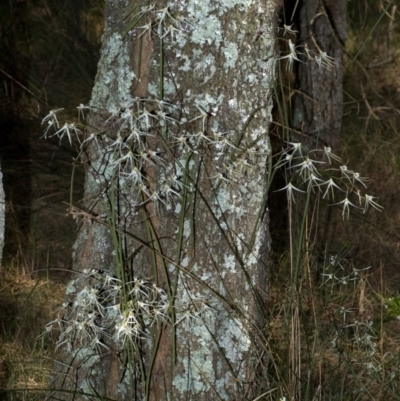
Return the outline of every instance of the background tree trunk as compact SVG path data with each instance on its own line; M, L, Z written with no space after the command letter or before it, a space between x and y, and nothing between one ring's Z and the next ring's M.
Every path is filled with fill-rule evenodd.
M62 331L59 344L62 355L53 386L57 390L49 397L56 399L93 399L102 396L120 400L239 400L255 397L262 389L256 381L263 365L261 338L265 322L265 303L269 240L266 206L267 163L270 152L268 130L271 119L271 93L274 82L275 57L274 40L276 4L272 0L177 2L160 1L153 5L138 1L108 0L100 63L91 101L83 160L87 170L83 206L71 209L79 221L79 232L75 247L75 270L82 273L68 285L64 316L56 322ZM135 328L124 317L137 321Z
M310 50L318 54L322 51L335 60L332 69L322 68L315 62L298 63L296 78L299 93L295 95L293 114L293 127L308 135L312 139L307 141L308 145L314 147L318 142L336 149L338 145L342 125L343 105L343 93L342 89L343 73L343 65L342 61L347 25L347 0L309 0L300 2L296 18L299 33L297 45L302 46L307 45ZM298 139L305 143L304 138Z

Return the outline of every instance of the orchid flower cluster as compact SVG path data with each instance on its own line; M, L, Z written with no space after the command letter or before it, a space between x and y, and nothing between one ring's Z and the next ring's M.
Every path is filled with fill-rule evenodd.
M223 132L211 128L209 122L218 113L219 107L214 102L209 103L205 100L199 100L192 104L175 104L149 96L145 98L135 98L130 103L121 105L113 110L105 125L109 122L118 129L116 135L111 138L103 131L96 131L75 123L60 124L58 115L63 109L51 110L41 123L47 124L44 137L57 137L61 141L67 139L70 144L77 144L82 152L89 145L95 144L104 160L108 161L108 168L112 170L112 176L118 180L118 187L132 198L132 206L137 207L152 201L157 211L162 206L169 209L180 199L184 185L181 179L186 167L182 161L188 155L196 155L209 149L213 150L214 169L207 175L213 189L223 186L231 186L236 182L236 178L245 171L254 167L252 162L258 153L256 139L254 145L245 144L239 145L234 143L235 131ZM134 7L127 15L127 34L142 36L147 34L156 35L160 40L171 41L177 40L178 32L185 32L192 28L190 17L183 17L178 11L179 5L159 9L154 5ZM159 166L156 186L149 182L145 172L148 167ZM81 104L78 108L78 116L84 118L85 110L96 110L90 105ZM166 154L170 160L172 154L179 154L183 158L171 162L166 160ZM233 107L230 99L226 107ZM148 146L157 142L159 147Z
M119 180L119 187L125 191L129 189L133 199L134 206L139 206L150 201L155 204L157 211L162 203L167 209L180 198L183 187L182 177L185 168L179 161L169 162L163 156L173 151L183 156L202 152L207 149L213 149L215 170L209 177L213 188L232 185L237 177L247 170L252 168L252 161L259 153L255 145L244 148L233 144L234 131L230 132L207 131L207 121L219 111L217 106L208 111L196 103L193 109L198 110L191 119L187 117L190 113L189 107L184 107L183 117L178 117L177 106L165 101L149 98L135 98L132 103L113 112L104 124L111 122L118 129L115 137L111 138L103 132L90 132L86 134L74 124L66 123L60 128L57 113L64 109L51 110L41 123L48 124L44 137L58 137L60 142L66 137L70 143L77 143L81 151L90 144L94 144L97 148L108 160L108 166L112 171L111 175ZM158 165L160 171L157 186L151 185L146 178L145 169ZM163 147L150 149L149 140L162 137ZM83 110L94 110L91 106L79 105L78 110L83 117ZM55 132L51 133L53 127Z
M365 214L369 208L373 208L378 211L382 211L383 207L376 202L376 197L361 192L367 188L366 183L369 179L364 177L359 173L349 169L342 161L340 157L334 154L329 146L325 146L321 149L315 149L303 155L303 148L301 142L287 142L288 147L276 156L279 158L275 165L275 168L285 167L291 177L291 181L283 188L277 191L287 190L288 202L295 203L295 192L302 193L312 192L313 193L317 192L322 195L322 199L330 199L334 202L335 192L341 193L342 200L331 204L341 206L343 218L349 218L351 208L360 210ZM350 201L351 196L355 197L355 201ZM333 166L337 164L340 166ZM297 187L293 184L296 183Z
M364 322L360 322L356 320L344 328L352 330L352 336L351 341L356 345L357 349L365 352L371 356L378 352L376 340L377 340L376 333L373 327L373 321L371 320Z
M338 344L348 344L349 348L345 351L350 352L358 352L361 357L358 357L359 364L363 367L370 373L376 374L382 371L382 363L381 356L378 356L379 352L377 344L377 339L376 330L373 326L373 320L362 321L354 320L353 322L340 326L336 332L334 337L331 341L332 348L341 353L344 349ZM343 313L340 309L338 313L342 314Z
M364 356L364 363L369 370L373 366L376 371L380 370L381 368L379 361L376 361L374 357L378 352L377 344L376 342L377 338L375 328L374 330L372 319L365 322L354 320L353 322L339 328L331 342L333 348L337 349L337 345L342 339L351 344L353 351L361 351Z
M168 37L173 41L177 32L185 29L191 26L189 19L172 12L169 6L159 9L158 10L154 4L147 6L142 6L139 11L134 14L128 25L127 31L136 34L136 29L141 31L139 38L146 34L151 35L156 35L161 39ZM138 9L135 6L134 9L129 13L125 19L135 11ZM137 25L140 21L145 21L142 26ZM131 31L134 27L135 31Z
M85 271L75 280L70 283L67 288L67 294L72 301L63 304L56 319L46 325L46 330L44 334L51 334L54 329L60 332L57 342L57 347L66 346L70 352L79 347L88 347L96 350L109 349L109 344L112 340L122 349L128 341L135 343L141 339L148 333L152 326L168 323L171 305L167 293L161 288L150 282L136 278L129 282L125 283L104 271L93 270Z
M113 136L106 135L107 129L96 131L89 127L78 126L67 123L62 126L59 122L59 113L63 109L53 110L42 120L47 126L45 137L58 137L60 141L67 139L69 143L74 144L82 151L86 151L89 145L107 165L108 175L118 182L118 189L129 195L130 204L135 207L151 201L156 211L163 207L167 209L179 201L184 188L188 191L194 190L191 183L184 184L184 160L212 149L215 170L208 176L213 188L232 185L237 177L245 171L253 168L252 162L259 153L255 144L246 148L233 144L234 132L207 132L208 118L219 111L215 106L208 112L199 103L190 109L185 106L179 114L176 106L166 101L149 98L135 98L132 103L111 113L103 125L112 124ZM56 327L60 332L57 347L66 346L71 350L81 346L90 347L99 351L109 348L111 342L116 342L122 347L128 342L135 344L144 338L154 325L171 323L171 313L176 315L175 325L181 324L190 326L193 319L200 319L212 308L201 296L188 293L187 299L175 301L173 308L165 291L152 283L138 279L126 283L104 272L93 270L84 273L74 281L81 290L69 293L70 302L63 305L56 319L46 326L46 333L51 334ZM157 183L149 182L147 171L157 166ZM81 105L77 108L80 117L84 118L84 111L94 109L90 106ZM167 161L166 152L181 155L179 160ZM162 148L155 148L154 143L159 143Z
M172 324L171 316L175 311L176 317L174 326L183 325L190 328L191 321L201 319L204 313L212 310L207 297L193 294L189 289L185 289L183 297L172 304L166 291L153 283L142 279L136 278L125 284L120 280L106 272L93 269L83 271L79 277L68 284L66 292L70 302L65 302L59 310L56 319L48 323L42 336L48 335L52 337L54 331L58 331L59 335L56 340L57 348L64 346L71 352L82 347L90 348L98 352L109 350L111 343L123 349L128 342L135 346L149 334L152 327L156 326Z
M110 122L117 128L116 137L111 138L102 132L90 132L84 137L81 129L73 130L68 123L64 124L65 129L60 128L58 113L63 109L53 110L42 120L48 125L45 133L46 137L57 136L60 141L67 138L69 143L76 143L82 152L89 144L101 153L122 191L131 190L130 200L133 205L139 206L145 202L153 202L157 209L163 205L168 208L181 197L183 186L184 166L177 162L170 164L164 158L165 150L161 149L150 150L147 142L154 137L162 137L171 152L177 152L184 156L199 153L206 149L213 147L217 172L209 177L213 184L213 188L219 185L230 185L240 172L252 168L251 159L256 153L255 148L243 149L233 145L230 139L233 133L222 133L214 132L210 135L205 134L208 115L198 104L195 108L200 112L192 118L177 118L176 107L168 102L149 98L136 98L133 104L112 112L105 124ZM205 299L199 295L193 295L187 289L185 300L175 301L173 307L166 292L153 283L141 279L125 282L105 272L93 270L85 271L68 287L81 289L67 292L71 301L63 304L56 319L49 323L44 334L51 334L55 328L60 332L56 347L66 346L70 352L80 347L89 347L99 352L109 349L111 343L117 343L122 348L128 343L135 345L147 336L154 325L171 324L171 314L176 313L175 325L190 326L193 319L201 319L211 308ZM146 177L146 168L158 166L159 173L157 187L151 191L151 186ZM80 105L77 110L84 117L83 111L93 107ZM189 116L189 110L185 110L185 116ZM54 128L54 134L49 132Z
M291 72L295 61L303 62L299 57L305 58L306 60L314 62L318 65L319 68L325 68L328 70L332 70L335 65L334 58L329 56L326 52L322 51L316 43L314 39L313 40L318 52L311 51L307 44L296 46L291 39L288 40L289 52L287 55L278 58L278 60L282 60L286 59L287 63L286 70ZM283 28L284 31L283 36L287 36L285 34L296 35L297 31L293 30L291 25L284 25ZM300 47L304 49L304 52L299 51Z
M364 268L360 269L356 269L353 264L351 260L343 259L336 255L335 256L331 255L328 263L324 265L322 274L320 275L324 278L324 282L320 285L322 286L328 283L332 285L346 285L358 281L363 271L370 270L371 266Z
M363 356L363 363L368 370L373 370L378 371L381 367L375 356L378 351L376 342L377 338L373 323L369 318L365 321L359 321L351 318L352 314L358 312L357 308L346 308L342 306L335 311L336 329L334 337L331 341L332 348L340 352L344 352L342 348L339 344L350 344L352 352L360 351ZM323 280L321 287L330 284L332 288L334 285L345 286L351 283L355 285L360 278L363 272L369 270L371 266L359 269L354 268L352 260L342 258L338 255L330 255L327 259L322 271L321 276Z

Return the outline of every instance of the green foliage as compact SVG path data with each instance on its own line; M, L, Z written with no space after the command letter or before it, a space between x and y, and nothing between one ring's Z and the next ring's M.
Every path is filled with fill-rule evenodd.
M384 298L383 301L385 304L386 310L388 315L393 318L399 319L400 315L400 297L392 297L388 298Z

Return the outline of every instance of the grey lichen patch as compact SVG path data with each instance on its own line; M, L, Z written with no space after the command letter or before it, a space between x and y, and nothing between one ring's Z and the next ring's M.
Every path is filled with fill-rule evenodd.
M108 158L108 163L105 163L103 157L97 157L92 160L91 165L91 169L87 175L85 186L86 194L99 194L100 190L105 187L112 177L114 173L114 169L110 166L114 161L113 155L109 153Z
M209 45L213 44L218 47L221 43L223 39L222 34L221 22L219 18L211 13L214 8L208 1L203 3L204 8L198 9L196 11L196 18L198 22L192 36L191 41L196 44L203 45L207 44Z
M124 366L120 366L119 370L121 371L119 373L121 378L117 386L117 390L118 398L116 399L127 400L131 400L135 399L134 392L132 385L132 381L137 380L134 373L136 370L134 363L129 364L130 371L130 375L124 374L125 368Z
M253 0L204 0L200 2L197 0L192 0L187 2L181 2L175 6L181 13L186 12L191 22L190 34L184 31L178 33L176 41L176 59L184 62L178 67L184 71L189 71L195 69L202 71L211 70L215 67L201 50L205 48L213 49L213 52L221 52L225 58L224 67L226 71L234 68L238 66L239 53L242 59L244 55L244 50L249 50L250 44L243 46L243 42L246 35L249 35L251 28L255 32L253 18L259 14L260 18L265 10L261 5L257 7L257 3ZM226 20L226 13L233 9L236 9L236 19L232 21ZM184 50L190 42L192 50L190 57ZM209 80L205 78L204 83ZM197 54L199 49L201 54ZM253 8L251 12L249 10Z
M104 44L102 49L101 58L95 84L92 92L91 105L100 109L104 109L110 112L115 112L121 107L130 105L133 100L131 89L135 75L133 71L133 64L128 49L128 42L122 39L121 33L111 33L109 38Z
M100 358L100 356L94 352L91 348L83 347L82 347L72 352L72 357L78 361L82 361L84 367L87 368L94 366L99 362Z
M225 57L224 67L227 69L234 68L238 59L239 54L239 50L237 44L233 42L228 42L222 47L222 51Z
M150 82L147 89L149 94L155 97L156 98L159 94L159 85L155 83L151 82Z
M210 309L201 314L202 317L185 320L177 331L177 337L181 339L189 339L196 342L196 347L192 346L190 352L182 362L184 368L182 374L176 375L173 380L173 386L182 394L188 389L196 395L208 390L211 382L214 386L219 398L226 400L232 399L226 390L235 385L235 379L225 365L225 357L234 366L246 360L251 344L248 334L239 320L231 316L220 301L213 301ZM213 357L220 352L224 352L224 357L216 358ZM238 372L240 380L245 378L245 372Z
M215 316L208 314L201 319L191 318L183 321L181 325L177 330L177 337L185 341L184 339L194 339L197 345L191 351L182 361L184 370L181 374L175 376L173 380L173 386L177 389L179 393L183 393L189 386L191 391L197 394L207 389L209 383L215 383L215 370L213 364L213 356L216 351L213 339L210 333L215 331Z
M234 254L225 254L224 257L223 268L224 268L221 273L223 279L226 275L228 273L233 274L237 273L237 269L236 262L237 262L236 258Z
M228 318L223 321L222 330L225 330L224 334L225 342L222 342L221 346L224 348L226 357L228 358L231 363L236 364L240 361L243 361L243 359L248 353L250 349L251 345L251 341L246 330L239 319ZM242 370L240 379L244 379L244 373Z
M77 290L75 286L75 280L70 280L72 281L69 281L66 287L66 294L67 296L73 294L74 294L78 291Z
M224 213L227 211L232 210L232 196L230 191L229 191L225 188L222 187L218 189L215 199L215 203L217 206L215 210L215 214L218 218L219 217Z
M204 84L212 78L216 72L215 57L212 53L205 54L200 50L198 51L202 53L201 58L203 62L196 65L194 70L194 74L202 80L202 84ZM187 58L186 63L183 67L180 67L181 70L185 71L186 68L188 68L188 60ZM192 51L195 52L195 50Z

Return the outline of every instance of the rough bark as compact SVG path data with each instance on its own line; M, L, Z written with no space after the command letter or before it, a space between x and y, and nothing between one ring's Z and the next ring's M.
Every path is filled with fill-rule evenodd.
M300 2L297 16L299 35L297 44L301 47L307 45L309 49L317 54L321 51L334 58L334 65L332 69L322 68L315 62L298 63L296 77L298 89L300 93L295 96L293 112L293 127L308 135L311 140L298 139L314 148L318 143L330 146L335 149L338 145L342 123L343 107L343 93L342 89L343 71L342 59L347 25L347 0L307 0Z
M98 395L120 400L241 400L257 396L257 372L262 360L261 340L265 319L266 272L268 261L269 238L266 205L267 162L270 153L268 131L271 118L271 94L274 77L274 40L276 4L271 0L213 0L159 1L154 5L138 1L108 0L102 53L91 101L88 134L95 133L85 149L86 179L84 206L72 209L80 221L75 251L75 270L84 273L68 285L66 311L60 326L72 327L70 321L78 321L76 301L84 289L94 285L95 278L105 273L132 289L117 296L119 314L135 302L133 282L142 282L142 294L151 292L168 298L168 317L151 325L142 308L141 335L122 345L110 326L105 329L99 347L91 347L79 333L60 346L64 356L63 365L59 364L51 399L95 399ZM125 165L120 162L122 153L128 157L128 141L140 175L140 182L127 181ZM132 122L148 129L132 146L126 123L133 116ZM105 328L111 317L98 315L98 324ZM139 15L130 32L124 37L125 26Z

